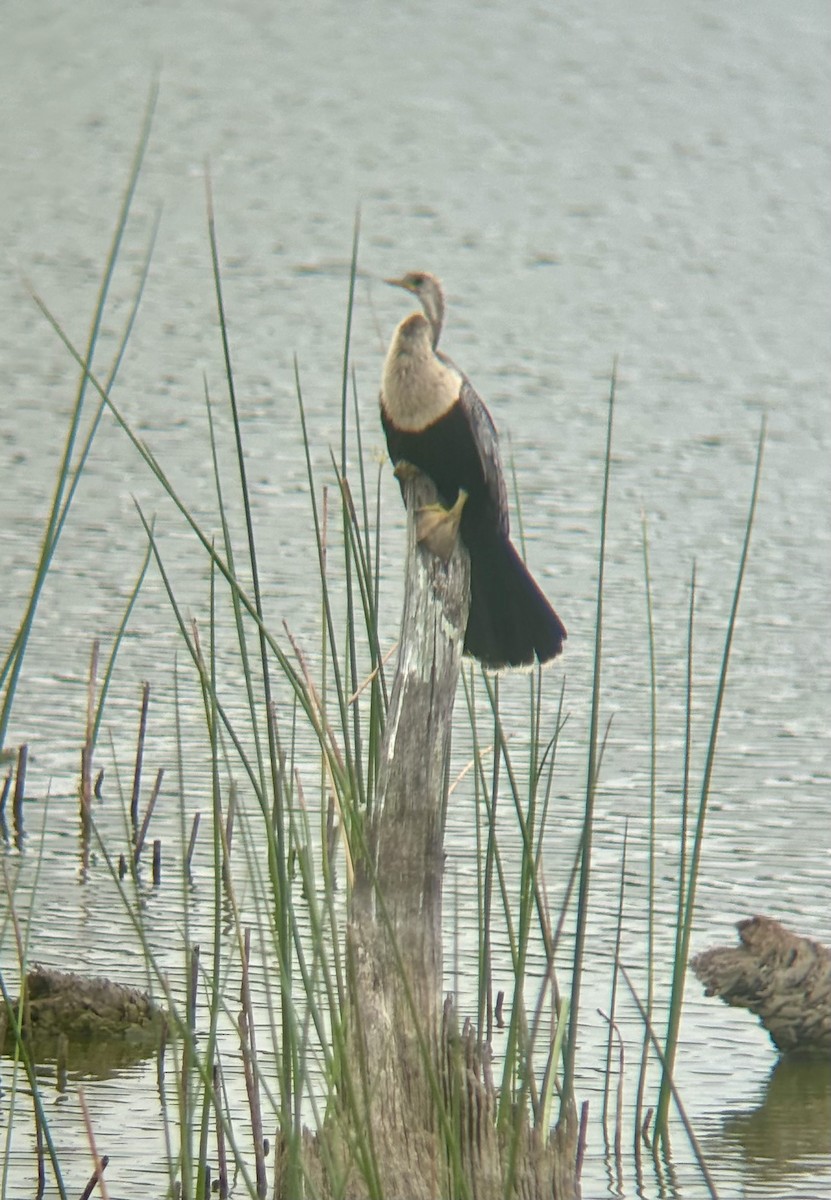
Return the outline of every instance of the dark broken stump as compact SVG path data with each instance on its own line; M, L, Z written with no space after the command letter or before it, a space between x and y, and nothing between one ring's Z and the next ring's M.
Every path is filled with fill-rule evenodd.
M741 946L716 948L697 955L690 964L704 986L707 995L717 995L728 1005L747 1008L758 1016L777 1048L784 1053L831 1054L831 950L817 942L794 934L770 917L756 916L737 923Z

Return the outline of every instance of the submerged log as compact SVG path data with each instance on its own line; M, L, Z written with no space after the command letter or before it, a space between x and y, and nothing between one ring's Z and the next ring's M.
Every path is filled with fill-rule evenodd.
M784 1053L830 1053L831 1049L831 950L815 941L792 933L771 917L757 916L737 923L741 946L716 948L697 955L690 964L704 986L707 995L717 995L728 1005L747 1008L758 1016L777 1048Z
M376 1193L392 1199L423 1200L467 1194L485 1200L514 1196L529 1200L572 1200L579 1195L576 1173L577 1118L573 1108L556 1132L535 1128L520 1104L506 1128L496 1126L497 1093L491 1075L491 1049L466 1022L461 1033L452 998L443 1001L442 917L443 839L448 785L451 726L469 604L469 564L465 548L459 543L446 563L418 544L415 513L438 498L431 482L417 473L403 484L408 512L407 574L399 653L381 752L378 785L363 858L358 855L347 934L348 987L347 1058L352 1086L351 1101L308 1149L307 1166L315 1159L314 1184L327 1197L336 1190L322 1164L338 1164L333 1177L349 1175L343 1194L350 1200ZM361 1134L371 1148L372 1166L348 1164L345 1147L357 1145L353 1121L358 1112L365 1114Z
M65 1057L68 1068L97 1074L137 1061L154 1053L158 1046L164 1017L162 1012L143 991L114 982L104 977L89 977L35 965L27 974L24 993L13 1006L11 1019L5 1020L5 1029L0 1029L0 1051L13 1053L16 1026L20 1024L24 1041L37 1062L57 1060L61 1042L65 1044ZM23 1004L22 1021L18 1015Z

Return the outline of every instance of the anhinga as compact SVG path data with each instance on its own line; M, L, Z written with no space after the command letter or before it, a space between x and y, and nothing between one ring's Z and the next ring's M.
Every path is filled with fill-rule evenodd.
M532 666L536 658L543 664L560 653L567 632L510 542L507 495L494 424L485 406L465 375L437 349L444 313L444 298L439 281L429 273L415 272L387 282L411 292L420 300L423 310L409 315L396 327L384 365L380 406L389 452L394 465L411 463L433 481L443 504L419 512L418 537L434 552L448 559L459 531L471 559L471 599L464 649L491 670Z

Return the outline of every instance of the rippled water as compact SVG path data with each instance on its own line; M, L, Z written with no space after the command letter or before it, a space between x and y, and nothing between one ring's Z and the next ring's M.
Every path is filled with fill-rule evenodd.
M643 962L649 713L641 512L648 518L659 682L659 955L669 953L681 772L686 614L693 561L698 589L693 779L700 779L712 700L749 497L760 418L769 417L764 474L720 737L700 886L694 950L734 939L733 922L758 911L831 941L828 814L829 320L828 141L822 105L830 30L825 6L619 5L354 5L110 6L89 1L8 12L0 52L2 249L0 253L0 547L4 570L0 628L6 642L20 620L75 388L71 362L29 297L36 289L78 343L84 342L151 78L162 79L150 145L115 277L100 361L112 354L157 210L163 211L150 277L115 396L199 515L215 522L202 385L224 394L206 229L204 171L210 165L237 390L240 398L270 620L317 645L308 556L308 504L294 393L293 358L297 355L316 461L323 473L337 435L348 265L356 205L361 205L360 273L352 335L353 362L368 451L381 447L374 401L388 331L407 309L378 280L417 266L444 277L450 308L443 344L486 397L516 463L529 561L571 630L564 665L572 737L563 738L552 821L551 895L562 885L554 848L576 844L591 661L605 406L613 359L619 371L606 601L604 718L612 717L600 797L581 1093L596 1101L606 1030L593 1008L606 1006L623 823L629 817L630 916L623 936L626 961ZM205 618L209 584L203 556L111 420L104 421L41 603L9 739L30 744L29 796L52 796L31 932L33 957L141 982L143 969L99 883L79 885L74 797L90 641L115 632L145 549L133 499L152 515L186 609ZM677 1081L724 1197L831 1196L827 1151L828 1082L781 1065L751 1018L703 998L691 979ZM125 642L105 721L116 759L129 774L141 678L153 685L148 761L173 773L173 658L183 650L158 577L150 574ZM98 1136L113 1145L129 1103L138 1155L156 1177L164 1147L151 1139L153 1067L87 1086ZM172 883L146 899L153 940L172 973L177 969L184 905ZM401 511L387 472L384 601L390 643L398 623ZM448 848L454 881L472 875L471 794L460 788L449 815ZM25 916L41 819L32 813L26 852L6 851ZM588 1145L585 1195L618 1194L595 1128ZM185 809L207 808L207 763L191 752ZM203 847L202 886L186 901L196 928L207 919L211 857ZM179 836L173 784L153 823L167 847ZM122 821L110 756L102 821L115 841ZM62 1103L52 1118L61 1143L80 1144L76 1114ZM700 1188L679 1137L674 1145L685 1196ZM521 723L526 693L522 681L504 686L504 703ZM197 723L200 699L192 681L182 681L186 719ZM130 1166L112 1162L111 1195L130 1179ZM548 719L553 720L562 675L550 675ZM25 1174L32 1162L25 1138L12 1157ZM631 1012L629 1063L637 1061L639 1028ZM650 1174L643 1195L669 1194Z

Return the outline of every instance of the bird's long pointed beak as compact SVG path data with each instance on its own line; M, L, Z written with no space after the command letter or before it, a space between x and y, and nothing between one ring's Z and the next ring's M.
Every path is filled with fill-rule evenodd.
M412 290L406 280L406 276L401 278L385 278L384 282L389 285L399 287L409 291Z

